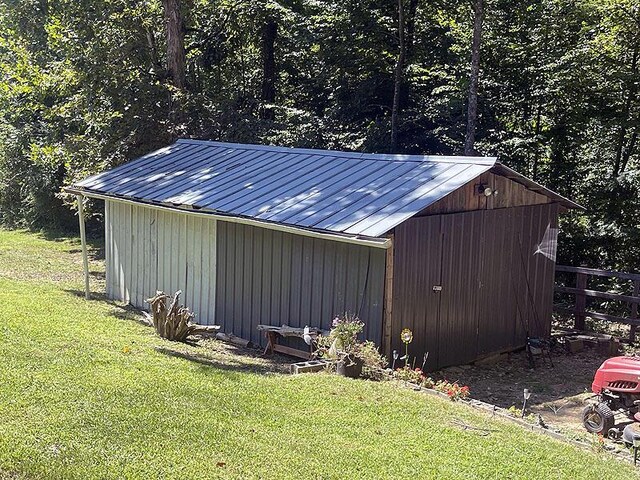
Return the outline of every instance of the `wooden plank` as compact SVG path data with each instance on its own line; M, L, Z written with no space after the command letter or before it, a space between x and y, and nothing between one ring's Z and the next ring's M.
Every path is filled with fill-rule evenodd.
M586 297L584 293L582 293L586 290L587 284L587 276L582 273L578 273L576 280L576 290L578 290L578 293L576 293L575 308L575 323L574 327L579 330L584 330L585 326L585 316L583 312L586 310Z
M394 234L389 235L390 245L386 252L386 263L385 276L383 318L383 332L381 345L383 346L383 353L387 358L391 358L391 339L392 331L393 279L394 255Z
M640 297L597 291L585 289L583 290L577 288L560 286L555 286L554 290L559 293L580 294L590 297L604 298L605 299L621 301L636 305L640 303Z
M306 359L310 359L310 352L305 351L293 348L278 344L273 345L273 351L277 352L300 358Z
M628 280L640 280L640 274L621 272L588 268L584 267L574 267L570 266L556 265L556 272L560 272L579 273L589 275L601 276L608 277L613 277Z
M620 323L631 325L640 326L640 319L634 319L616 316L594 312L589 311L577 312L573 309L570 309L554 305L554 312L571 315L576 315L576 313L581 313L585 316L601 320Z

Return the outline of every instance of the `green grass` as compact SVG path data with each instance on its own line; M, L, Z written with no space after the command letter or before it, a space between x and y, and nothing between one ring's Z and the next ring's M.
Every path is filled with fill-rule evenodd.
M179 346L155 337L150 329L135 322L127 311L104 300L85 301L79 294L82 282L77 240L50 241L29 233L0 231L0 478L275 478L475 478L479 479L530 478L535 479L626 478L635 474L632 467L603 454L581 450L485 415L469 408L386 383L351 380L325 374L291 376L278 373L265 360L234 354L221 346ZM453 425L455 419L493 430L487 437ZM198 362L161 353L175 351L200 358ZM92 270L99 280L101 263L94 260Z

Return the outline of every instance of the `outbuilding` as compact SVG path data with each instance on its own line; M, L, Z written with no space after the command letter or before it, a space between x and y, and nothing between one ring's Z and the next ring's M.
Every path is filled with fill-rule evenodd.
M345 312L355 313L366 323L365 336L379 344L386 354L403 349L399 334L404 327L414 331L409 353L421 361L428 351L428 369L470 362L488 355L524 346L527 336L546 336L550 334L555 258L559 212L580 206L509 169L492 158L371 154L237 144L185 139L135 160L77 183L65 190L81 197L104 199L107 297L146 309L145 300L159 290L184 292L183 301L196 313L199 323L221 325L221 330L258 343L263 342L257 324L328 327L335 316Z

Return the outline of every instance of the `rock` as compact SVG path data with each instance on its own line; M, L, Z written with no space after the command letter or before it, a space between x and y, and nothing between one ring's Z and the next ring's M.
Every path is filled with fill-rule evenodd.
M598 344L598 350L600 354L609 357L614 356L618 353L620 346L619 340L609 339L611 340L600 341Z
M583 351L584 347L584 343L582 340L578 339L570 338L566 338L566 344L569 352L572 353L577 353Z

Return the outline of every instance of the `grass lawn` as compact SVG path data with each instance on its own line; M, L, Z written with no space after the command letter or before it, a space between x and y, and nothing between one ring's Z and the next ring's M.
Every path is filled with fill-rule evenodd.
M531 479L626 478L635 476L634 468L604 454L580 450L454 403L404 389L393 384L351 380L325 374L292 376L272 371L267 361L211 349L178 345L158 339L150 329L134 321L126 310L102 299L86 301L81 297L81 262L77 239L48 240L29 233L0 231L0 478L105 478L318 478L404 478L483 479L527 478ZM487 436L461 429L452 422L457 419L493 431ZM94 288L100 288L102 264L96 260L91 265ZM199 363L163 353L175 350L200 357Z

